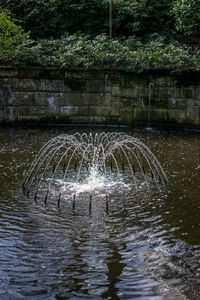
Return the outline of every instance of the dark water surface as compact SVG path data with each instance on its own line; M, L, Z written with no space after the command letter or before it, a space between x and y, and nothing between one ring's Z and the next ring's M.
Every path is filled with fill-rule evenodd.
M200 299L200 134L189 133L149 132L126 132L141 139L150 148L160 161L167 174L169 181L169 190L168 197L153 195L151 202L148 197L136 198L131 194L126 200L126 209L121 206L119 199L111 199L112 204L108 215L99 201L93 208L91 215L85 210L78 209L73 211L70 206L59 209L46 206L27 199L22 194L21 188L25 172L42 145L51 138L62 133L69 133L77 131L63 128L51 129L11 129L0 129L0 286L0 299L143 299Z

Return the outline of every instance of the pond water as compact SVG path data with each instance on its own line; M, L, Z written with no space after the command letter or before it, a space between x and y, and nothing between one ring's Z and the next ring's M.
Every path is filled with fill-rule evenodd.
M57 207L34 202L31 198L27 199L22 192L22 185L25 174L40 148L51 138L63 133L73 133L81 129L59 128L23 128L19 129L9 128L0 128L0 215L1 219L0 242L0 299L144 299L200 299L200 134L196 133L148 131L125 131L131 135L137 137L149 147L159 160L168 177L169 183L167 195L155 193L150 197L135 197L131 192L127 192L125 205L122 205L121 196L113 193L110 199L109 210L106 214L104 201L97 197L93 204L91 213L88 213L88 199L83 199L76 204L76 209L72 210L71 203ZM83 131L89 132L89 128Z

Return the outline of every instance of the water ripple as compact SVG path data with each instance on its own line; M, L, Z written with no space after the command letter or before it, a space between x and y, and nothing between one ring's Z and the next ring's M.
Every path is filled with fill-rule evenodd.
M157 300L164 299L200 299L200 238L199 234L200 224L199 186L200 164L199 152L200 148L200 136L162 133L135 133L153 150L165 169L170 180L169 195L162 196L155 192L151 198L142 194L138 197L131 194L129 190L125 191L127 196L125 204L122 198L112 194L109 199L109 210L106 214L105 203L105 197L94 199L91 215L88 209L88 199L81 198L76 204L76 208L73 212L71 200L63 204L60 209L50 203L46 206L42 203L35 203L22 195L21 186L25 170L43 143L58 133L56 130L49 131L33 129L29 130L0 131L1 142L0 155L1 175L0 200L0 299L128 299ZM38 145L35 147L35 139L37 135Z

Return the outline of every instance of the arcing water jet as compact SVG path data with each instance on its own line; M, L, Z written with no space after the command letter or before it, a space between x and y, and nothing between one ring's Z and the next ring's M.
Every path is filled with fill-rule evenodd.
M44 202L46 205L52 193L56 199L59 208L63 197L69 196L73 201L73 208L75 208L75 198L81 192L85 192L89 193L89 208L91 212L92 196L95 190L106 190L109 186L111 179L111 174L115 174L114 178L120 185L125 175L128 174L131 185L132 191L137 194L140 190L141 183L146 186L146 190L149 194L153 185L160 191L167 186L167 177L158 160L148 147L138 139L123 133L114 132L89 134L84 133L82 134L76 133L72 135L64 134L57 136L46 143L39 152L31 166L25 178L23 185L23 192L28 198L32 194L35 201L40 197L44 197ZM107 191L106 193L106 206L108 210Z

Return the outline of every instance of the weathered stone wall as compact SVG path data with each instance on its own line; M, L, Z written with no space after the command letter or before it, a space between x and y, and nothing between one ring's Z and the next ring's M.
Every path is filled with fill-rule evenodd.
M150 124L173 125L189 127L192 126L200 127L200 73L186 76L177 76L163 75L122 73L117 71L99 70L65 70L30 68L12 68L0 67L0 123L44 123L86 124L119 125L133 125L140 124L147 125L149 117Z

